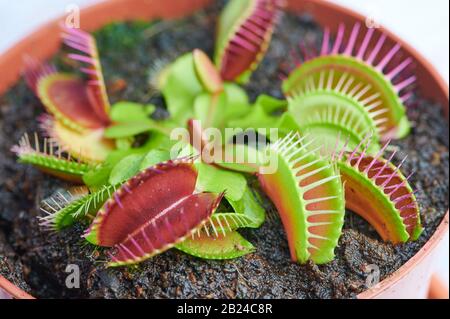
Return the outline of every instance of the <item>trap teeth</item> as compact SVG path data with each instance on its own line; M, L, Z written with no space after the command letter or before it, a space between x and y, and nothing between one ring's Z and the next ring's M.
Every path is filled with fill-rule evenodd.
M375 30L367 29L366 34L362 36L360 24L356 24L351 32L346 32L344 25L340 26L334 42L330 41L331 37L329 30L325 31L322 47L319 54L308 54L302 58L304 62L291 71L287 78L283 83L283 90L287 96L293 96L298 92L309 86L312 78L315 83L320 83L324 74L328 76L327 86L339 92L347 91L341 81L344 76L361 85L364 92L360 91L358 100L372 112L384 112L384 123L377 122L377 126L383 124L381 135L382 139L386 140L392 137L397 138L405 137L410 132L410 125L407 119L404 103L411 94L410 90L416 79L410 72L412 58L407 58L403 60L398 60L400 55L400 44L388 44L387 37L382 33L375 40Z
M275 0L241 0L237 1L229 1L222 14L219 20L216 46L215 59L216 65L220 71L222 79L228 81L247 82L252 72L257 68L269 46L275 26L279 18L283 1Z
M383 117L386 112L385 110L373 110L372 105L378 104L375 99L369 104L365 104L358 98L363 95L365 90L361 84L354 83L349 76L344 74L336 86L327 84L329 77L322 73L318 82L315 82L312 77L307 85L296 92L294 96L288 98L289 102L288 110L295 120L299 128L302 133L308 133L316 139L315 146L324 145L323 150L330 150L335 144L337 136L344 136L349 138L347 145L350 149L354 149L364 138L370 132L372 133L369 152L371 154L379 150L380 135L385 130L383 125L387 120Z
M132 178L127 183L127 188L123 187L116 191L98 213L90 228L90 232L87 236L88 240L100 246L113 248L114 253L109 266L120 266L138 263L143 261L167 250L186 238L207 222L221 201L223 194L205 193L195 193L195 187L198 173L191 158L170 161L151 167Z
M384 152L390 143L386 143L380 151L374 156L367 155L367 147L359 146L349 153L345 150L338 151L332 156L339 168L345 186L346 208L358 214L368 221L376 230L382 239L397 244L418 239L422 231L419 208L414 192L409 183L410 175L406 178L400 170L407 157L405 157L397 167L392 162L395 152L387 160L382 158Z
M20 162L30 164L49 174L71 182L80 183L82 182L82 176L91 168L90 165L73 159L70 154L66 154L63 150L56 145L55 141L49 138L40 139L36 132L31 139L27 133L20 139L18 144L12 147L11 151L17 155Z
M305 263L309 260L319 264L331 261L334 257L334 251L341 233L345 211L344 206L344 194L339 174L332 163L325 160L309 149L308 137L302 137L297 133L291 133L270 147L269 151L270 155L276 158L278 162L277 172L270 174L259 173L259 179L264 191L274 203L282 220L287 236L292 260L301 263Z

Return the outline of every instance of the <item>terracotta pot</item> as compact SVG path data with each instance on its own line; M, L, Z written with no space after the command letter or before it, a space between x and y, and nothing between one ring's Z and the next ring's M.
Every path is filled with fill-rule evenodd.
M5 278L0 275L0 299L8 299L12 298L21 299L34 299L32 296L25 292L21 289L10 282Z
M397 271L376 286L359 295L359 298L426 298L429 290L435 260L446 257L442 249L443 239L448 231L449 213L447 212L444 219L432 237L420 251ZM95 30L108 23L113 21L137 19L174 18L189 14L207 4L209 0L108 0L87 8L81 11L81 28L88 31ZM0 56L0 69L2 73L0 80L0 95L4 92L18 80L23 66L23 55L28 54L39 60L50 58L59 48L60 42L58 25L63 19L58 19L43 26ZM402 43L405 52L416 59L419 90L423 96L442 105L448 120L449 108L449 92L446 84L431 64L409 45L387 30L389 41ZM364 17L340 6L321 0L288 0L288 10L299 12L309 12L319 24L326 25L335 30L340 22L350 25L358 21L365 23ZM32 297L16 287L0 276L0 295L5 292L15 298L27 298ZM430 297L448 297L448 293L438 280L433 279Z

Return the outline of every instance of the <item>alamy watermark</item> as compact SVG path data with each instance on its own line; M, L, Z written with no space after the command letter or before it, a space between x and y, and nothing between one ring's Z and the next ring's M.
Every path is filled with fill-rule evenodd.
M266 136L270 136L272 140L278 140L278 128L269 129L261 128L262 129L244 131L242 128L226 128L222 130L215 128L203 128L201 121L194 120L189 123L189 128L176 128L171 131L170 139L177 142L171 149L171 158L177 158L183 148L189 143L199 154L202 161L207 164L239 164L245 166L257 168L259 173L267 174L271 174L276 172L278 168L278 156L273 156Z
M366 286L367 288L371 288L378 284L380 281L380 270L378 266L374 264L368 264L370 265L366 265L364 271L367 275L366 280Z
M68 273L67 278L66 276L65 284L68 289L79 289L80 287L80 269L78 265L74 264L70 264L65 268L65 272Z
M72 29L79 29L80 27L80 9L78 5L74 4L70 4L68 5L67 5L65 10L66 14L65 22L64 23L65 27Z
M381 25L378 18L379 17L381 16L380 7L375 4L371 4L367 3L364 11L368 13L365 22L366 27L370 29L377 29L381 27Z

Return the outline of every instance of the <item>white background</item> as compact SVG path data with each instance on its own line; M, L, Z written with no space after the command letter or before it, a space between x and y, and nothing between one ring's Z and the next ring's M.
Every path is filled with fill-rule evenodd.
M449 78L449 0L330 0L353 9L373 18L393 31L415 47L436 66L448 84ZM85 6L101 0L0 0L0 54L14 43L41 24L64 13L67 5L72 4ZM447 258L438 261L441 275L448 282L449 271L448 246L448 236L447 238Z

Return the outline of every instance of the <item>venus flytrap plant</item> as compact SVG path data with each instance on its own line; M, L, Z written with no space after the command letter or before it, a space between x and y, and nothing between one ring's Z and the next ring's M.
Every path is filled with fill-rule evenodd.
M116 160L116 163L108 173L107 184L95 187L95 191L88 191L82 196L76 196L63 197L58 193L43 204L43 210L46 215L40 219L40 223L44 228L57 231L81 221L88 221L99 216L99 210L106 207L105 202L116 201L121 208L128 209L119 195L122 183L129 185L130 181L134 180L146 172L161 173L159 167L175 167L179 164L184 165L186 161L196 173L195 193L207 194L214 193L218 194L226 192L225 197L235 212L213 214L211 218L205 221L208 225L199 230L182 245L181 250L196 256L213 259L229 259L244 255L253 251L254 247L235 231L239 227L258 228L264 220L264 211L255 201L248 188L245 178L240 174L226 171L198 162L194 162L190 151L183 151L190 155L186 160L162 161L170 157L169 151L157 150L150 150L147 154L137 153L125 156L120 160ZM151 184L140 196L152 198L152 191L160 191L170 196L171 190L159 188L159 184ZM97 243L94 237L91 226L87 239L93 243ZM168 176L164 183L173 183L174 176ZM212 247L218 248L215 254L211 251ZM128 221L124 216L124 224ZM133 205L130 198L131 210ZM154 200L159 200L159 195ZM101 176L105 173L100 171ZM201 245L197 241L201 241Z
M203 259L224 260L237 258L255 251L255 247L238 233L235 229L240 228L247 228L251 223L250 219L240 214L232 213L226 213L222 214L215 214L211 216L212 223L216 226L213 227L205 227L192 234L191 238L188 238L175 246L176 248L186 253Z
M255 200L248 187L245 179L242 175L232 172L222 170L213 166L196 161L194 166L198 173L198 176L195 188L198 191L218 193L224 193L225 200L233 207L234 212L222 213L214 213L209 222L209 227L197 232L196 234L175 246L181 250L192 255L206 259L229 259L248 254L254 250L253 246L237 233L234 231L238 228L259 228L264 221L265 217L264 211ZM139 170L146 169L149 163L144 158L150 158L153 162L156 156L148 156L156 151L151 151L145 156L137 155L133 155L126 157L115 166L113 170L118 172L118 175L111 172L110 183L112 177L118 181L137 174ZM191 151L181 151L190 156L196 153L191 146L187 145ZM216 254L212 252L212 247L217 248ZM247 249L238 249L242 246ZM227 252L222 255L221 251ZM201 241L201 246L197 241Z
M108 182L112 185L125 181L137 174L137 172L144 170L147 168L166 161L170 159L170 152L163 150L152 150L145 154L135 154L129 155L125 157L115 165L111 171Z
M18 161L22 163L30 164L38 168L44 172L59 178L76 183L82 183L83 175L91 169L90 165L72 159L69 153L68 157L64 157L61 151L53 145L52 141L46 138L42 141L42 146L36 133L34 136L34 146L32 146L29 135L25 134L20 140L18 144L12 147L11 151L15 153L18 157Z
M194 111L195 119L203 122L203 124L206 128L213 127L220 127L219 121L223 121L225 111L227 110L227 98L226 94L222 94L224 91L224 85L219 73L218 72L210 59L203 51L197 49L193 51L193 56L194 68L198 79L207 93L198 96L194 103Z
M246 151L259 153L258 161L255 165L251 163L242 163L242 170L256 174L263 190L275 205L280 216L287 236L292 260L299 263L304 264L311 260L318 264L323 264L334 260L334 252L341 234L345 211L344 190L338 168L327 156L321 156L319 151L322 147L312 149L313 140L301 135L294 130L274 143L261 150L246 146L240 146ZM272 163L277 163L276 167L271 167Z
M98 213L86 235L86 239L94 244L106 247L114 247L111 257L110 266L122 266L140 262L173 247L176 244L195 232L206 223L217 207L223 195L210 193L196 193L195 188L197 174L191 159L186 159L167 162L148 169L128 181L107 201L102 210Z
M210 259L228 259L238 257L253 251L254 247L234 231L240 227L259 227L261 222L244 214L234 212L213 214L223 195L212 195L217 193L206 192L201 189L216 190L225 188L218 183L218 177L226 185L231 185L229 194L225 196L239 202L247 186L244 178L239 174L228 172L224 172L200 163L196 164L190 159L166 162L147 169L143 172L132 178L113 195L96 217L86 237L90 241L101 246L109 246L113 244L102 238L111 238L109 227L115 227L116 221L105 221L111 213L123 219L121 224L128 228L130 223L138 227L129 214L139 217L143 224L139 233L135 231L119 243L115 242L118 252L118 256L112 258L111 266L120 266L139 262L174 246L192 255ZM195 222L196 214L203 214L197 210L204 204L208 206L204 217L199 221ZM150 218L144 217L139 214L146 210L154 217ZM137 193L142 188L146 188L138 198ZM148 209L148 201L156 201ZM258 214L265 214L261 209L253 213ZM167 202L168 208L162 208L163 202ZM178 192L183 193L183 197L178 198ZM167 218L166 222L159 220L163 217ZM189 226L193 221L189 219L194 219L194 226ZM139 197L143 202L140 208ZM181 179L174 184L174 179ZM160 236L154 232L161 232ZM243 201L244 206L249 206ZM170 214L174 214L173 220ZM128 209L132 210L125 214ZM148 229L153 232L147 233ZM106 230L102 231L105 226Z
M185 123L189 118L180 118L179 111L189 106L194 98L203 91L202 82L208 91L212 93L209 85L217 85L221 86L220 82L239 83L247 82L252 72L257 68L269 46L276 23L281 13L281 9L284 4L284 0L233 0L228 2L220 17L217 30L214 62L215 68L206 55L197 51L193 56L188 53L171 64L156 67L159 72L152 72L151 82L153 88L162 92L165 98L169 111L176 122ZM197 66L193 67L195 58ZM198 70L202 72L196 74Z
M42 203L41 209L45 214L45 216L39 218L41 227L53 231L60 231L65 228L72 226L76 222L86 220L89 216L92 220L100 208L112 195L117 190L118 186L109 185L111 186L106 186L95 192L90 192L88 188L84 187L66 191L67 196L65 196L59 192Z
M297 133L292 133L267 148L267 156L277 157L278 165L276 172L268 174L260 171L258 175L262 188L274 203L282 220L287 236L292 260L301 263L306 263L309 259L318 264L327 263L334 259L334 250L337 245L342 229L345 211L344 193L339 172L334 164L318 155L307 146L312 142L306 142L306 138L301 136Z
M250 111L247 94L232 82L243 83L248 81L251 75L263 58L267 50L284 1L280 0L235 0L228 2L221 15L218 25L214 63L201 50L196 50L191 54L187 54L178 59L173 64L163 68L160 75L155 77L165 99L167 107L174 122L184 127L189 120L195 119L205 121L204 127L224 127L229 120L240 118Z
M150 117L154 112L156 107L153 105L143 105L136 103L126 101L122 101L112 105L110 115L113 124L106 128L105 132L105 136L109 138L131 138L141 133L150 131L154 127L154 122Z
M218 72L212 62L209 58L203 51L197 49L193 51L194 68L198 78L202 85L206 90L208 92L214 95L219 94L224 90L223 82Z
M238 1L229 1L222 13L218 25L215 55L215 63L220 72L222 78L227 81L232 81L243 83L248 81L253 71L257 68L269 46L274 29L281 12L281 8L285 2L281 0L242 0Z
M347 148L337 149L332 156L341 173L346 195L346 207L365 218L376 230L383 240L397 244L417 240L422 231L419 208L414 192L409 183L412 174L406 177L401 173L400 168L406 160L406 156L397 167L392 162L396 152L395 150L387 160L381 157L389 144L388 141L378 153L373 156L367 154L367 146L358 145L354 150L349 152Z
M231 259L253 252L256 248L236 231L240 228L259 228L265 220L265 212L256 200L242 172L256 175L264 191L277 208L287 235L292 261L304 264L310 261L319 264L331 262L342 231L345 208L355 211L370 222L384 240L399 243L417 239L421 232L420 215L414 193L398 167L382 157L387 145L380 147L380 140L405 136L409 130L404 105L410 94L406 91L416 78L405 76L410 58L395 66L392 60L400 48L398 44L390 50L384 48L385 36L381 35L373 50L368 50L374 31L370 29L364 37L359 36L360 26L356 24L347 41L342 25L331 49L329 31L325 32L321 53L317 56L304 49L303 63L293 70L283 84L286 101L263 95L251 106L246 92L235 83L246 83L266 53L283 1L279 0L231 0L219 20L214 63L201 49L188 53L161 69L154 84L162 92L170 119L159 121L152 119L155 106L123 101L110 107L94 37L82 31L67 29L63 35L65 43L78 52L69 54L70 58L82 64L81 71L87 77L86 81L73 75L59 73L54 67L30 62L26 80L50 114L42 118L42 128L51 137L40 144L36 134L33 148L27 135L13 149L20 161L32 164L53 175L87 185L78 192L57 193L42 204L45 215L39 221L44 228L58 231L77 222L92 222L84 237L92 244L109 248L109 266L124 266L138 263L174 247L186 253L205 259ZM266 133L272 144L261 149L247 144L231 143L225 133L218 141L219 150L231 149L250 157L256 155L256 162L221 161L213 155L213 162L202 163L204 146L209 142L204 135L204 129L216 129L222 134L227 127L243 130L277 129L276 134ZM175 156L172 152L176 142L169 138L173 128L188 128L191 135ZM138 147L131 147L137 135L145 136L147 140ZM200 138L200 149L194 149L196 136Z
M25 61L28 67L25 73L25 78L28 85L39 98L49 114L40 117L41 127L47 136L41 146L36 133L34 149L27 135L12 149L18 156L20 161L34 165L45 172L76 183L81 183L84 174L92 168L92 164L102 162L115 147L114 141L104 137L104 129L110 123L109 112L109 103L106 91L95 41L92 36L80 30L64 29L63 38L66 44L80 53L69 54L69 58L85 63L81 71L88 75L89 80L85 81L74 75L59 73L55 67L47 64L40 64L29 58Z
M58 72L55 67L44 64L40 65L33 61L29 61L25 76L27 82L30 87L40 99L50 116L46 117L43 126L45 131L63 150L82 161L98 163L104 160L108 153L115 148L114 141L105 138L103 134L104 130L111 122L109 115L110 106L102 73L98 52L94 38L89 34L80 30L65 28L62 36L66 45L75 50L77 53L70 53L68 57L83 64L80 69L88 78L87 82L77 76Z
M368 152L372 154L380 149L380 138L385 130L384 126L388 121L386 116L388 110L379 108L381 101L375 99L368 102L361 99L368 90L370 86L355 82L354 77L344 72L336 83L334 80L334 72L327 73L323 71L317 80L312 75L309 80L305 80L303 84L292 96L288 97L288 111L294 118L302 133L309 133L317 138L319 144L333 146L337 136L341 134L350 137L348 147L353 150L364 138L368 132L373 132Z
M269 174L264 172L264 160L252 172L257 173L263 189L275 205L280 215L287 234L292 259L303 264L310 259L319 264L331 261L334 257L333 252L341 233L345 208L356 212L368 221L377 231L382 239L396 244L417 240L422 231L419 209L414 192L409 184L410 174L407 178L399 171L405 159L396 167L391 163L396 151L386 160L381 157L390 144L386 143L374 156L368 153L373 132L369 132L352 151L348 151L351 137L347 137L341 141L340 133L333 150L320 151L327 146L314 147L314 140L296 133L291 133L266 149L265 156L275 156L278 160L277 170ZM317 154L325 154L325 158Z
M386 121L380 133L384 139L405 137L409 133L410 125L407 118L404 104L411 95L411 86L417 78L409 74L408 68L412 62L412 58L407 58L398 64L394 61L401 48L400 44L395 44L392 48L388 48L386 42L387 36L381 32L377 40L373 40L375 33L375 29L367 29L365 35L360 34L361 25L356 23L350 33L346 34L345 26L341 23L334 43L330 43L330 32L326 28L323 41L319 55L308 49L303 45L303 62L294 69L285 80L283 84L283 90L287 96L292 96L306 87L311 83L320 83L324 78L328 78L328 87L334 88L342 88L342 79L359 84L358 100L371 112L385 112ZM376 41L373 49L368 50L372 41Z
M304 104L302 108L307 112L304 113L296 111L294 117L295 121L298 126L298 131L315 138L312 147L323 146L321 151L326 151L332 148L335 144L336 136L343 135L348 137L347 147L354 148L359 144L370 131L372 140L368 142L369 148L368 152L372 154L379 150L379 142L378 135L372 132L374 128L372 119L364 112L360 112L356 109L346 107L340 104L336 105L316 105L308 112L308 107ZM301 114L305 114L303 117Z
M172 123L176 123L179 127L187 127L189 120L198 120L203 122L205 128L212 127L220 129L226 127L226 123L231 119L238 118L246 114L250 110L248 99L246 92L234 83L227 82L223 82L219 75L218 71L209 59L205 53L199 50L195 50L191 53L187 53L175 61L170 67L170 71L168 71L167 80L162 92L170 115L170 119Z
M170 120L161 120L157 121L151 118L156 108L154 105L143 105L127 101L123 101L117 103L112 106L111 115L111 120L114 122L110 126L106 128L104 133L105 137L112 139L125 139L127 138L132 140L136 136L143 133L156 132L169 136L172 129L178 126Z

